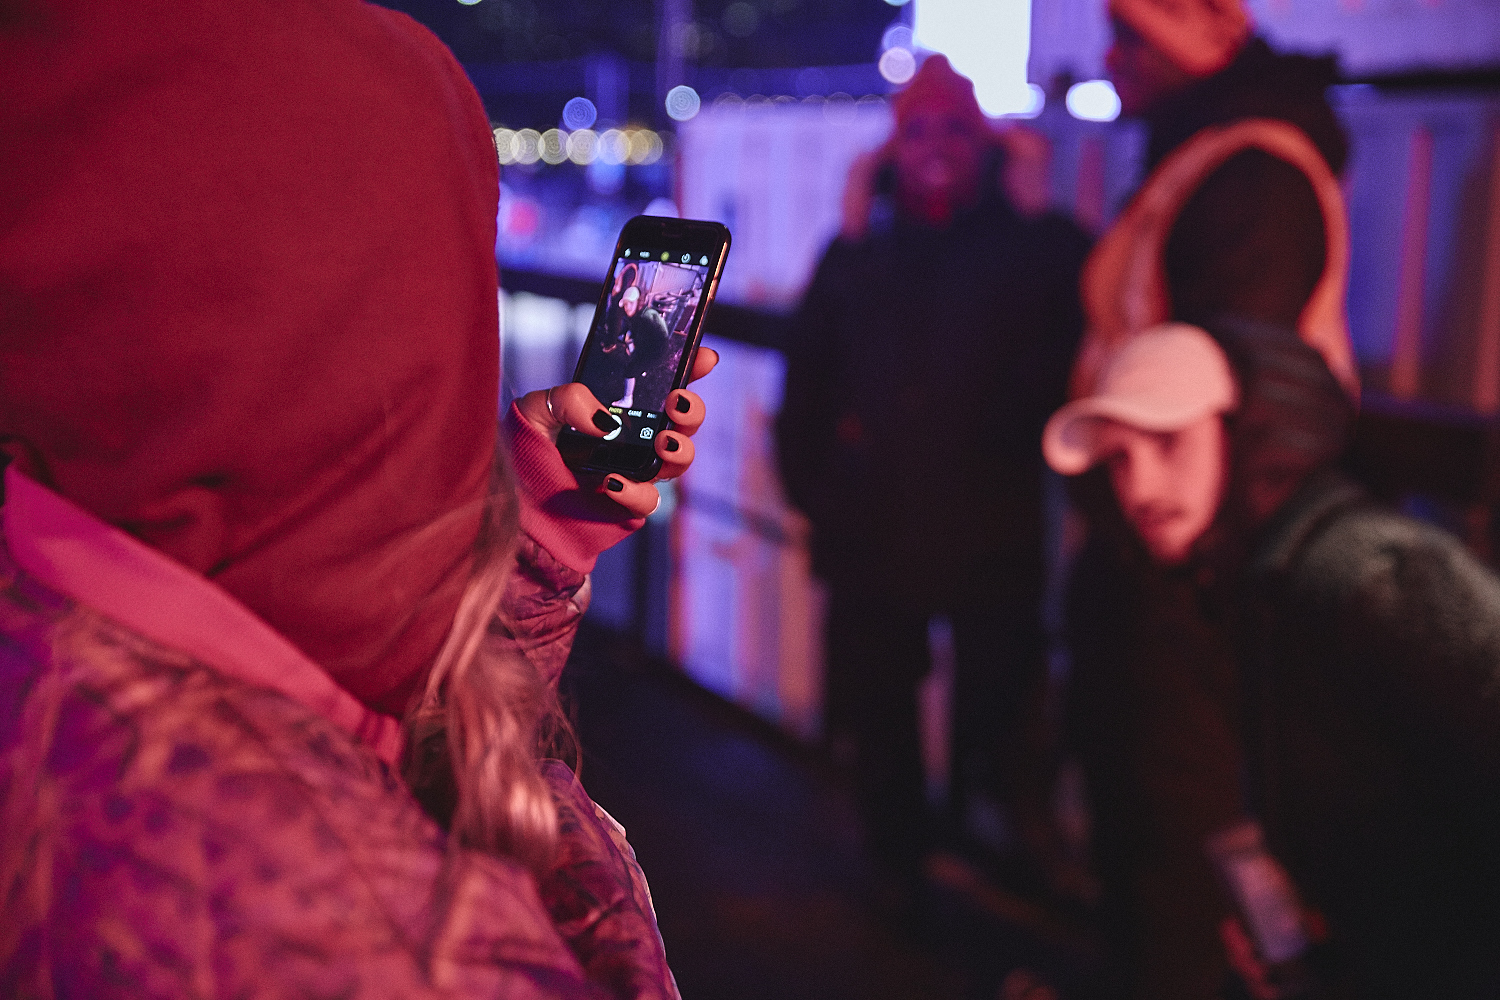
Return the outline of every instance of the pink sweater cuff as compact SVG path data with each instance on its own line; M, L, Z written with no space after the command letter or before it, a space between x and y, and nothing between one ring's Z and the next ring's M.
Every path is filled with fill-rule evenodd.
M562 564L580 573L591 573L598 555L644 525L646 519L632 516L617 503L595 491L581 488L572 471L564 464L555 444L530 424L513 404L503 419L502 430L508 440L521 499L520 528Z

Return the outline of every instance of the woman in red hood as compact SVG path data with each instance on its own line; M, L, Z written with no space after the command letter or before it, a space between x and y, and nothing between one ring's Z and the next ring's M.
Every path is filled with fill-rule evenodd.
M658 500L654 486L614 479L581 489L552 445L564 423L602 434L611 418L579 384L527 396L498 420L497 163L482 106L447 49L405 16L350 0L207 3L187 13L162 3L63 0L5 5L0 31L0 446L7 462L0 559L0 985L5 995L338 995L676 996L643 880L621 830L587 798L566 766L541 759L557 723L555 683L586 600L595 555L639 526ZM687 391L669 401L679 428L657 437L668 478L686 469L704 406Z

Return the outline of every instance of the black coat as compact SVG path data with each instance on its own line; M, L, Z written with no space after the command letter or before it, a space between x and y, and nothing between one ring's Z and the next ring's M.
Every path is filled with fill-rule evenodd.
M1333 979L1353 997L1464 1000L1500 998L1500 580L1448 534L1370 503L1358 488L1333 473L1316 476L1280 514L1254 557L1236 631L1245 684L1244 716L1251 805L1267 830L1269 846L1289 870L1309 903L1325 914L1332 932Z
M796 315L788 345L785 399L776 427L781 472L790 500L813 521L815 570L836 587L891 596L914 610L939 610L981 575L1007 571L1041 580L1041 463L1038 444L1043 423L1065 397L1066 379L1083 325L1076 284L1089 241L1078 227L1054 214L1030 222L992 201L941 230L899 222L856 243L838 239L827 249Z
M1327 955L1327 997L1500 997L1500 581L1447 534L1373 505L1333 468L1352 424L1352 407L1318 355L1289 331L1261 324L1224 321L1211 329L1229 354L1242 389L1242 405L1227 421L1232 459L1226 503L1189 566L1168 572L1148 566L1128 547L1074 581L1072 616L1078 659L1072 703L1080 745L1099 792L1101 857L1123 931L1134 935L1141 996L1210 996L1223 973L1212 928L1229 909L1203 861L1202 838L1246 813L1256 817L1309 904L1326 916L1333 936ZM1250 484L1302 483L1269 520L1258 521L1242 501Z

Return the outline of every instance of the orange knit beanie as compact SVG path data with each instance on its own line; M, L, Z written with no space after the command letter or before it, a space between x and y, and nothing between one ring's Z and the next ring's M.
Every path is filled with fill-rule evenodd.
M956 111L972 128L988 134L989 124L976 99L972 81L954 70L945 56L934 54L926 59L908 85L892 98L892 109L898 125L917 109L939 109Z

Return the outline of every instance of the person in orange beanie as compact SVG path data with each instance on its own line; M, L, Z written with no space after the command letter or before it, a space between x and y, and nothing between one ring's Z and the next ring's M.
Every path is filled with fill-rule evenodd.
M854 748L856 780L870 846L896 903L910 903L922 886L922 857L933 845L918 738L916 684L929 670L929 622L938 617L952 622L955 652L953 809L961 817L965 792L998 796L1029 817L1045 814L1031 785L1020 716L1028 695L1044 682L1046 645L1040 614L1043 575L1041 465L1034 444L1050 408L1062 402L1071 357L1081 330L1076 278L1089 243L1080 229L1031 196L1021 212L1004 190L1003 138L982 114L969 81L933 55L892 103L895 122L889 141L856 165L850 179L844 230L826 251L793 322L784 403L776 426L780 467L789 498L811 520L814 567L828 587L826 728Z

